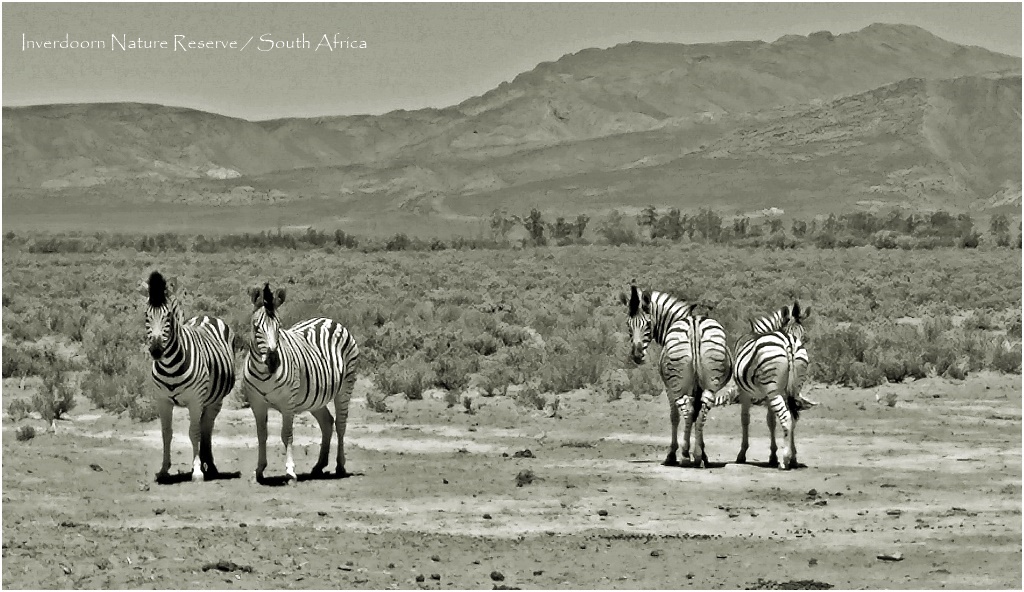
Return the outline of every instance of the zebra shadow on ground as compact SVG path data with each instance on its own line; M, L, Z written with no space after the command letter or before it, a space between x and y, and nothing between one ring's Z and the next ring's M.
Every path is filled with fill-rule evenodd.
M323 472L318 474L308 473L297 473L297 482L316 481L329 481L346 479L352 477L364 476L364 473L356 472L347 472L340 475L334 472ZM266 475L256 482L260 485L274 487L282 487L289 485L289 480L287 475L278 475L268 476Z
M778 464L773 464L766 461L748 461L744 463L738 463L734 461L722 462L716 462L713 461L706 463L705 468L710 469L724 468L729 465L748 466L764 469L769 469L778 470ZM630 460L629 463L634 464L651 464L667 466L674 468L696 468L691 460L684 460L675 465L664 465L663 461L654 459L647 460ZM807 468L807 464L797 462L793 469L794 470Z
M171 485L190 482L192 478L192 471L186 472L179 472L175 474L169 474L165 476L157 476L155 482L160 485ZM209 482L211 481L239 479L242 473L237 472L219 472L215 474L205 475L205 481Z
M650 459L648 460L630 460L629 463L634 464L649 464L665 466L672 468L696 468L691 460L685 459L674 464L666 465L663 460ZM705 468L711 469L722 468L729 464L733 464L735 463L717 462L712 462L714 461L706 463Z

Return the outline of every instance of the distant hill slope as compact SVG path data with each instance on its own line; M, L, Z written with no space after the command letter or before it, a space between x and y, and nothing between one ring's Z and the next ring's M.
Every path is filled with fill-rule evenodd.
M911 79L799 111L785 110L766 120L740 126L703 146L677 158L652 159L655 164L624 169L595 171L503 189L487 194L471 194L446 200L453 210L481 215L495 207L545 207L551 211L565 203L567 211L587 205L595 209L652 204L669 207L694 208L713 205L722 209L743 211L773 206L816 214L867 206L901 205L926 208L975 209L999 205L1020 205L1021 173L1021 76L969 77L937 81ZM646 142L648 152L657 150L656 142Z
M873 25L853 33L784 37L774 42L737 42L695 45L630 43L603 50L587 49L541 65L484 94L449 108L394 112L382 115L252 122L189 109L137 104L54 105L3 109L3 188L5 201L54 195L103 198L106 202L184 201L194 206L246 204L316 198L336 203L345 215L370 215L391 210L453 218L484 215L495 207L573 212L652 204L694 207L711 204L740 209L765 204L798 209L845 208L866 200L962 208L1020 203L1021 59L947 42L915 26Z

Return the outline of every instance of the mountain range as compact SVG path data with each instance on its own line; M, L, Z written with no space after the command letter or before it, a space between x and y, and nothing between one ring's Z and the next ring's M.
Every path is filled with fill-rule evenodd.
M3 109L3 189L5 230L23 227L113 227L170 228L224 218L255 227L285 223L323 227L401 220L429 228L439 223L479 225L495 208L521 214L534 207L552 215L598 214L652 205L692 210L709 206L730 214L777 207L789 214L810 215L894 206L976 212L1019 211L1021 203L1021 58L948 42L914 26L877 24L847 34L788 35L773 42L745 41L693 45L633 42L606 49L587 49L541 64L488 92L451 107L355 116L250 121L183 108L137 103L46 105Z

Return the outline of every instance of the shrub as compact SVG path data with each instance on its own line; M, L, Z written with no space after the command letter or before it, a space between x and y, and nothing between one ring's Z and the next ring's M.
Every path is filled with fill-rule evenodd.
M976 248L979 246L980 236L978 232L974 231L970 231L965 233L959 237L957 244L958 247L963 248Z
M40 391L33 396L32 405L33 409L38 412L44 421L51 423L60 418L73 409L75 405L73 386L69 383L64 372L57 368L43 376L43 381Z
M435 376L433 385L443 388L451 392L459 391L465 389L469 381L469 374L473 371L471 368L474 364L478 365L477 358L460 357L458 358L447 357L437 360L434 364L434 368Z
M386 251L400 251L408 249L411 243L410 238L403 233L397 233L386 242L385 247Z
M628 370L629 380L629 389L636 396L647 394L654 396L659 396L664 387L659 373L655 364L648 364Z
M502 395L506 394L509 386L513 380L512 372L506 364L498 363L493 363L483 369L480 375L477 385L485 395L489 396Z
M639 243L639 238L634 230L626 228L626 221L624 216L616 210L613 210L609 216L598 225L597 234L604 239L605 243L612 246L629 245L633 245Z
M900 235L897 239L897 245L900 249L905 250L912 250L917 248L917 241L914 237L905 235Z
M53 348L49 347L40 348L10 344L5 344L2 349L2 378L32 376L43 376L54 370L64 370L67 366L65 360L59 356Z
M582 349L574 349L564 353L550 355L540 370L540 388L546 392L561 393L597 384L600 378L602 370L608 365L607 358Z
M127 411L132 419L143 422L150 421L158 416L155 401L152 396L146 393L155 393L156 387L152 383L150 366L144 360L137 354L125 362L126 367L121 374L109 374L93 369L85 375L81 384L82 393L99 408L118 414Z
M90 321L87 327L84 344L85 354L88 361L89 368L94 372L109 376L118 376L127 373L131 360L139 358L143 355L139 346L141 339L132 341L122 327L99 318Z
M995 345L992 358L991 365L993 369L1006 374L1021 374L1021 369L1022 352L1020 344L1011 347L1009 343Z
M34 438L36 434L35 427L28 425L23 425L16 430L16 439L19 441L26 441L30 440Z
M875 233L872 238L872 245L878 249L896 249L899 245L899 240L900 236L896 232L888 230L882 230Z
M858 366L854 370L854 363L858 363L865 367L864 358L868 348L867 336L862 328L855 325L816 335L813 349L811 376L821 382L850 385L854 383L854 376L868 372Z
M375 392L369 392L366 397L366 405L369 410L379 413L387 413L389 409L386 404L386 399L387 395Z
M27 418L32 411L32 405L28 402L22 399L15 399L7 406L7 412L12 421L19 422Z
M827 231L823 231L814 238L814 244L819 249L833 249L837 247L837 240L835 235L831 232Z
M547 404L547 400L533 386L528 386L519 390L516 394L514 400L520 405L539 410L543 410Z
M345 232L339 229L335 231L334 238L335 244L338 246L350 249L354 249L358 247L359 240L354 237L345 233Z
M425 389L430 385L431 381L428 377L433 375L432 368L423 362L409 359L391 365L378 371L374 377L374 383L383 394L387 395L403 393L408 400L422 400Z
M470 338L466 341L466 345L479 354L483 356L488 356L492 355L498 351L502 344L496 337L488 333L481 333Z
M600 383L600 388L605 394L609 402L619 400L630 385L629 377L625 370L619 369L607 371L603 374Z
M843 384L860 388L869 388L885 383L885 377L881 369L876 366L871 365L858 361L852 361L844 377Z

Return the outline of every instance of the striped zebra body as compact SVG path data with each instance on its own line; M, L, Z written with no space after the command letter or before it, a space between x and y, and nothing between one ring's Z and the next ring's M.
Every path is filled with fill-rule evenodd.
M234 386L235 366L230 328L220 318L199 315L185 322L177 301L163 276L155 272L149 277L148 288L149 300L146 317L147 343L153 360L151 376L157 388L157 405L160 418L163 444L163 461L157 480L166 478L171 464L170 453L173 408L177 406L189 409L190 423L189 435L193 448L193 462L192 479L196 482L217 474L212 452L212 431L223 402Z
M809 358L802 341L804 331L800 321L808 316L807 310L802 315L798 303L794 303L792 309L785 307L765 317L751 321L753 336L738 347L735 357L735 384L741 407L742 442L736 463L745 463L748 447L750 405L767 403L766 416L770 434L770 449L769 466L779 466L775 433L777 423L783 430L782 469L797 467L795 436L795 427L801 410L814 404L801 396L800 392L809 364Z
M285 290L279 290L275 296L266 284L262 291L256 289L251 294L255 307L253 314L253 333L243 372L243 387L256 420L259 451L256 478L261 481L266 467L267 414L270 408L282 413L282 440L285 446L287 478L297 480L292 449L292 428L294 415L309 411L320 425L322 439L318 463L311 469L314 475L322 474L328 463L333 428L338 437L336 476L345 476L344 438L358 355L357 343L347 329L331 319L317 318L302 321L287 329L281 329L275 311L284 300ZM333 402L334 416L329 408Z
M632 337L631 355L635 363L642 363L649 343L653 341L662 347L659 371L665 384L670 410L671 433L670 449L663 464L670 466L678 465L676 453L679 448L678 431L681 412L684 426L683 458L690 458L690 436L692 427L696 424L693 459L696 466L708 465L702 430L710 408L714 405L718 391L730 381L732 370L732 360L722 326L713 319L693 314L698 305L680 300L668 294L658 292L642 293L633 284L629 299L623 294L620 300L628 306L629 317L628 324Z

